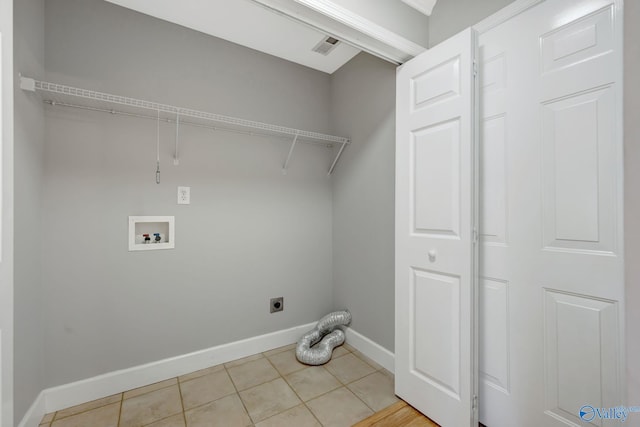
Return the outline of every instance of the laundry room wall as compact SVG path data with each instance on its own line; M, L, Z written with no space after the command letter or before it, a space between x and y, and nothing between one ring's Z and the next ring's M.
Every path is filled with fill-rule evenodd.
M345 151L333 179L333 296L335 308L348 308L353 314L352 328L388 350L394 351L394 234L395 136L395 66L367 54L361 53L332 75L332 115L334 132L351 135L352 143Z
M161 184L155 184L156 152L156 121L50 106L45 108L46 137L42 235L47 387L311 322L332 309L332 213L331 180L326 174L334 153L325 147L299 143L286 176L280 171L292 141L180 126L180 166L173 166L174 125L160 124ZM323 73L98 0L47 0L45 18L45 68L50 81L258 121L325 133L330 130L330 76ZM129 252L127 245L128 215L175 215L176 233L174 250ZM191 205L176 205L177 186L191 186ZM284 296L284 312L270 315L268 298Z

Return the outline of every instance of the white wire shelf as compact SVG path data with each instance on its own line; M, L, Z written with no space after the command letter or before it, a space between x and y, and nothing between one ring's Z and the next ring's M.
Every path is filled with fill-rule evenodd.
M349 138L298 129L207 112L106 93L37 80L21 76L20 83L23 90L39 93L47 104L137 117L141 118L159 120L176 124L176 142L175 163L178 164L178 126L188 125L255 135L274 136L285 138L292 140L291 148L282 169L285 174L294 148L297 142L303 142L323 145L330 148L339 144L340 148L327 173L332 173L346 145L350 144Z

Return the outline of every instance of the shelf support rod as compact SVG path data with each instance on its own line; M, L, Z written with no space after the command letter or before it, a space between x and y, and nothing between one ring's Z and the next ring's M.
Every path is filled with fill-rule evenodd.
M329 177L333 172L337 163L343 152L343 151L347 144L347 142L343 142L331 166L328 172Z
M180 117L180 113L179 109L177 110L176 111L176 123L175 144L175 150L173 163L175 166L179 165L179 133Z
M292 143L286 159L282 169L282 174L286 176L287 172L288 166L293 153L293 151L297 142L298 136L298 134L296 133Z

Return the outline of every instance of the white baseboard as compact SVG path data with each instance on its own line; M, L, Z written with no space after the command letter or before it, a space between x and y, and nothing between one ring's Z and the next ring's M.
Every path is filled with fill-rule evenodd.
M353 347L375 362L379 364L389 371L393 373L395 369L395 358L394 353L381 346L365 336L350 328L345 328L346 339L346 343Z
M43 390L31 406L17 427L37 427L45 414L69 407L175 377L212 366L228 362L290 344L296 342L301 335L315 326L315 322L210 348L187 354L109 373L64 385ZM347 343L389 371L394 372L394 354L368 338L350 328L345 328Z
M67 384L47 389L42 391L21 422L18 427L37 427L40 421L45 414L69 407L175 377L212 366L228 362L290 344L295 343L301 335L315 326L315 322L230 343L221 345L191 353L109 373Z
M41 391L26 413L21 421L18 425L18 427L35 427L39 425L43 417L47 412L46 408L45 393L44 391Z

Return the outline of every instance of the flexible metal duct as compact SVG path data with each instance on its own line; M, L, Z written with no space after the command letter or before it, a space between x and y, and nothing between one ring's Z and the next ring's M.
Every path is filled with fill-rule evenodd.
M296 350L296 357L302 363L310 365L320 365L328 362L331 358L333 349L345 342L345 335L343 331L335 328L342 325L349 325L351 321L351 316L350 311L346 310L329 313L319 321L314 329L304 334L297 343Z

